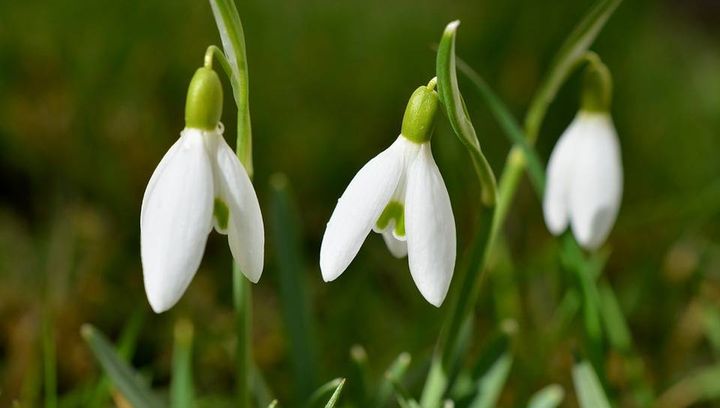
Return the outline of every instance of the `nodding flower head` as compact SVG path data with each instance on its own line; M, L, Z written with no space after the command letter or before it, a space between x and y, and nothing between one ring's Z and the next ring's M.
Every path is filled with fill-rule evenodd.
M141 242L141 254L146 294L153 310L158 313L168 310L178 301L190 283L201 262L208 236L212 229L227 235L231 253L250 282L258 282L262 272L264 259L264 227L256 194L246 171L223 137L223 127L220 121L222 109L222 88L216 73L208 66L197 70L189 86L186 109L186 127L162 159L150 178L143 199L140 218Z
M547 170L547 182L543 202L544 219L548 228L554 235L559 235L570 226L575 237L582 247L590 250L595 249L602 245L611 231L619 210L623 187L623 174L620 148L616 131L609 112L610 102L610 75L605 66L597 60L593 60L586 72L582 96L581 110L559 139L551 155Z
M438 96L434 90L435 82L431 81L429 85L418 88L411 96L402 124L402 130L395 142L360 169L342 195L327 225L321 246L320 265L324 281L332 281L344 272L358 252L371 230L380 233L392 254L399 258L407 256L411 275L421 293L427 301L436 306L440 306L446 296L453 273L456 255L456 234L454 218L447 189L432 155L430 142L438 109Z

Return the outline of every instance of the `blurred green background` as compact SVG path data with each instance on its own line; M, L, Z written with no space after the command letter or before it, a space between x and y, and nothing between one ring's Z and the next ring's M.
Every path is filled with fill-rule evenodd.
M95 385L100 370L79 334L80 324L90 321L115 340L132 315L144 319L133 364L151 375L157 389L168 386L173 324L182 316L195 323L195 379L200 395L228 394L234 385L230 255L224 237L211 234L203 264L181 302L167 314L153 315L145 298L139 256L139 208L150 173L183 128L184 99L189 79L202 60L207 44L220 44L208 3L201 1L1 0L0 5L0 351L0 407L16 399L31 407L42 401L42 337L44 316L51 316L57 352L58 392L66 396ZM358 168L396 138L409 93L435 75L434 45L447 22L460 18L457 53L479 71L520 119L557 48L592 2L511 0L463 1L394 0L332 1L239 0L247 42L257 190L269 235L272 220L270 179L275 173L287 174L301 228L304 275L314 324L320 380L351 374L349 351L354 344L364 345L377 378L400 351L411 351L419 373L431 351L446 308L437 310L421 299L403 261L391 258L378 234L372 234L346 273L334 283L323 284L318 267L319 241L337 199ZM593 47L608 65L615 80L613 113L623 149L625 191L619 219L607 245L611 253L604 275L617 294L632 333L646 383L658 394L697 369L720 363L720 3L712 0L629 0L622 4ZM493 268L477 309L478 350L506 318L518 323L513 349L517 357L500 405L520 407L532 392L553 381L570 388L575 336L554 337L555 313L564 288L557 255L558 243L544 228L540 204L525 180L509 215L503 249L492 255ZM275 240L268 236L264 277L254 288L254 357L281 401L296 393L280 305ZM444 120L433 139L435 157L450 191L458 229L459 255L467 247L476 215L478 188L466 154ZM461 86L486 155L499 175L510 145L470 83L461 77ZM579 80L575 74L552 106L540 136L538 153L546 161L555 140L576 113ZM630 383L620 356L607 359L608 386L619 404L629 406ZM225 121L227 139L234 145L235 111L226 79Z

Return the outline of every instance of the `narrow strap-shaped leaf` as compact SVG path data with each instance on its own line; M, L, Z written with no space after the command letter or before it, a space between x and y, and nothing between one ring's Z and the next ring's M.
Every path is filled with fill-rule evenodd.
M631 351L632 343L630 332L617 299L610 285L606 283L601 283L599 289L601 312L609 341L612 347L621 352L626 353Z
M336 406L337 402L338 402L346 381L345 379L341 379L335 390L331 396L329 400L325 406L325 408L332 408Z
M460 58L456 56L457 67L470 81L487 104L491 112L510 141L521 148L527 163L530 179L539 197L542 197L544 189L545 177L544 166L534 148L527 142L525 134L522 128L508 108L491 88L478 72L474 70L464 61Z
M454 131L469 152L474 166L482 187L482 201L487 206L494 206L496 199L497 191L495 176L483 153L474 128L470 119L461 93L459 89L456 70L455 45L456 31L460 21L454 21L447 25L438 48L436 64L436 71L438 83L438 92L445 112Z
M391 364L386 371L383 379L379 387L375 406L381 408L386 406L392 394L394 383L401 383L410 365L412 359L410 353L401 353Z
M180 320L175 324L171 392L171 408L190 408L194 407L194 389L192 375L192 354L193 328L192 323L187 320Z
M145 308L138 308L125 323L117 343L117 354L125 361L129 360L134 353L138 338L146 315ZM94 390L90 399L90 403L86 406L89 408L96 408L105 407L110 394L110 383L107 374L103 373Z
M236 105L238 110L237 127L237 144L236 148L238 156L251 178L253 173L252 156L252 143L249 104L249 93L248 72L244 34L239 14L235 4L233 0L209 0L218 29L226 56L232 68L233 74L230 80Z
M276 400L272 400L274 401L271 401L267 408L276 408L278 405L278 401Z
M286 175L276 174L271 178L272 204L271 232L276 255L278 279L281 296L282 315L289 340L291 362L294 371L298 394L302 401L311 394L315 386L316 353L315 344L312 334L314 331L307 294L305 275L305 265L301 249L301 226Z
M45 314L43 322L42 338L44 382L45 408L55 408L58 406L57 385L57 358L55 342L54 320L49 307Z
M322 385L310 396L306 405L308 408L312 408L318 406L318 403L323 400L326 395L331 392L335 393L340 386L340 390L344 384L345 380L344 378L336 378Z
M512 364L513 359L508 351L498 358L488 371L478 382L478 394L468 407L472 408L490 408L495 407L509 374Z
M581 408L610 408L611 406L607 398L599 380L591 364L585 360L575 364L572 371L573 381L579 404Z
M556 408L561 404L564 398L564 390L560 385L556 384L547 386L535 393L531 398L528 404L528 408Z
M694 406L702 402L716 401L720 401L720 364L716 364L702 369L684 378L667 390L658 400L655 406L662 408L670 408Z
M96 329L92 326L87 324L82 327L82 335L88 344L108 376L118 390L128 401L133 407L144 408L160 408L164 405L153 395L151 390L141 381L138 374L125 362L120 358L114 348L104 336Z
M252 368L252 391L258 406L263 406L272 404L274 400L273 394L268 385L261 372L259 368L254 364Z

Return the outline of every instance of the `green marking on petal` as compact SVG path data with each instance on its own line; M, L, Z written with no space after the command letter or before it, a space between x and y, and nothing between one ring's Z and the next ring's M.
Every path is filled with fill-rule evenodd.
M404 205L397 201L390 201L381 214L376 223L377 229L383 230L387 228L392 220L394 222L394 231L397 236L405 236Z
M227 228L229 220L229 210L226 204L219 198L214 198L214 208L213 213L215 218L217 222L218 227L222 230L228 229Z

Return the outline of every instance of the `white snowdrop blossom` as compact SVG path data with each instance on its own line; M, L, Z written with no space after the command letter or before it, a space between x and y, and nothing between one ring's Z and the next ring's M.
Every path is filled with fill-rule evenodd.
M623 187L623 174L619 142L611 117L607 112L581 110L567 129L559 139L551 155L547 169L547 181L543 203L544 218L548 228L555 236L563 233L569 225L576 239L580 245L589 250L596 249L604 243L614 224L620 207Z
M401 258L407 255L411 275L418 289L428 302L439 307L446 296L453 273L456 256L456 234L454 218L448 193L441 175L432 155L430 141L438 104L436 92L430 86L418 88L411 98L403 122L402 133L393 144L362 167L352 180L340 199L327 225L321 246L320 259L321 272L325 281L335 280L344 272L356 255L371 230L382 234L390 252L396 257Z
M223 128L219 121L222 99L211 93L221 89L215 73L209 74L197 81L201 68L191 82L186 113L186 127L158 165L150 179L143 198L140 218L142 263L146 293L152 309L158 313L168 310L178 301L188 286L200 265L209 233L214 229L222 234L226 234L233 257L249 280L257 283L262 273L264 258L264 227L257 198L248 174L222 135Z

